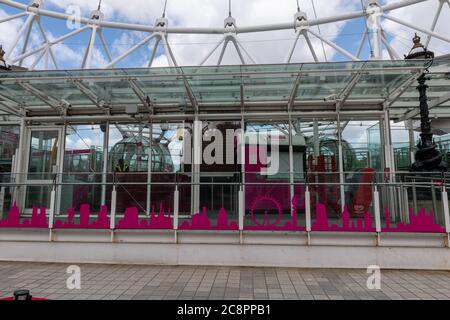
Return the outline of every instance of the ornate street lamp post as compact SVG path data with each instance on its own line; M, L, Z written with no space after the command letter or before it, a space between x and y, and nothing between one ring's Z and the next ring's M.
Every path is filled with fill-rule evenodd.
M415 155L415 162L410 169L411 172L442 172L447 171L447 166L442 156L433 140L433 134L431 128L431 122L429 116L429 110L427 93L428 85L426 85L426 81L430 79L426 75L434 60L434 53L426 49L421 43L421 38L416 34L413 40L414 45L408 56L404 56L406 60L418 59L423 60L430 60L426 70L428 70L418 78L418 83L417 90L419 91L421 128L420 141L418 145L418 150Z

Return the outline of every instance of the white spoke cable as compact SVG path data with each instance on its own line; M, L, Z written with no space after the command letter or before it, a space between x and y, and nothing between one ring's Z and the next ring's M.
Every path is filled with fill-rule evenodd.
M41 22L40 19L37 19L37 23L40 31L45 41L50 44L50 42L48 38ZM57 70L59 69L57 61L53 52L52 46L49 47L49 52L54 65Z
M325 61L329 61L328 60L325 48L324 43L325 42L321 41L322 48ZM317 13L314 0L311 0L313 10L315 17L316 21L318 18ZM321 36L321 32L320 25L317 25L318 32ZM313 55L317 63L315 53L314 51ZM307 39L308 43L309 41L308 45L310 45L310 41ZM313 52L314 50L312 49L311 51Z
M158 49L161 39L161 37L159 36L157 36L155 41L151 55L151 57L148 64L148 67L152 67L154 59L155 59Z
M10 49L6 54L4 58L7 60L12 54L15 50L19 41L22 37L22 36L30 26L32 22L33 22L35 17L34 14L28 14L27 20L26 21L21 27L17 34L15 36L12 42L11 48Z
M387 19L415 30L421 32L439 39L450 43L450 38L447 38L438 34L438 33L422 28L416 25L411 24L395 17L384 14L383 17Z
M112 62L112 56L110 51L106 43L105 39L101 30L102 29L97 29L97 34L100 40L104 51L107 57L109 62Z
M346 50L332 42L328 40L320 35L319 35L310 29L309 29L306 31L310 33L315 37L320 39L340 53L355 61L359 61L361 59L359 59L355 56Z
M202 66L205 64L218 48L223 44L226 39L226 37L223 37L214 47L205 57L201 62L199 65Z
M253 64L257 64L257 62L256 61L239 40L236 36L235 38L235 42L236 41L238 45L242 50L248 57Z
M309 37L307 33L305 31L304 35L305 39L310 51L315 62L319 62L319 60L317 56L313 46Z
M30 36L35 20L36 20L34 16L31 22L27 28L25 38L22 49L21 54L23 54L25 53L27 49ZM19 61L19 66L22 66L24 60L23 59Z
M365 41L368 35L368 29L366 24L366 26L360 42L356 55L359 59L360 58L362 50L364 47Z
M0 24L6 22L22 17L27 15L27 12L24 12L14 15L1 19L0 20Z
M9 60L10 63L13 64L20 60L32 55L40 51L45 49L49 45L51 46L64 41L69 38L75 35L80 33L89 28L88 26L85 26L81 28L73 31L61 37L54 40L49 43L45 43L36 48L31 50L24 54Z
M440 1L439 6L436 13L432 24L431 31L434 31L436 27L437 23L443 8L444 4L444 2L442 1ZM425 47L428 47L431 41L432 37L433 36L428 35L426 43L425 42Z
M129 49L123 53L118 57L111 62L102 68L105 69L106 69L114 67L114 65L121 61L136 50L143 46L156 36L155 34L151 34L143 39L137 44Z

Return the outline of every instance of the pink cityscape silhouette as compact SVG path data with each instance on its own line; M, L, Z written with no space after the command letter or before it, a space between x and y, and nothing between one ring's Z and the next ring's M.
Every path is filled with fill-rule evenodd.
M149 218L144 218L140 219L138 209L135 207L130 207L125 210L124 217L118 221L116 228L119 229L173 229L173 226L170 207L166 216L163 206L161 202L160 209L158 215L155 215L155 209L152 205L152 210Z
M192 215L190 220L182 222L179 228L181 230L237 230L239 229L238 225L236 221L229 221L227 211L222 207L219 212L217 219L217 223L216 226L213 226L210 219L207 215L207 209L203 206L202 212Z
M284 213L289 218L283 220L283 213L282 206L275 198L265 197L256 200L249 210L250 225L248 222L243 228L246 230L293 231L306 231L305 226L301 225L298 213L296 196L292 200L292 213ZM331 221L327 213L327 207L323 204L317 202L315 212L312 216L312 231L361 232L375 232L373 217L368 211L361 217L352 218L348 209L345 207L341 217ZM137 207L127 207L122 218L117 221L115 229L173 229L173 216L169 207L166 213L162 203L157 214L153 205L150 217L140 218ZM384 212L384 227L380 230L384 232L445 233L445 228L434 221L434 215L432 209L428 214L426 209L422 207L416 215L410 208L409 217L409 223L393 223L388 208ZM75 219L77 214L74 208L66 209L67 219L55 218L54 229L110 229L110 221L107 206L102 206L95 218L91 220L91 208L89 204L82 204L79 211L79 219ZM180 220L180 230L238 230L238 223L234 220L230 220L228 212L222 206L216 220L207 215L207 210L204 206L202 211L192 215L188 220ZM48 228L46 208L37 206L33 207L31 217L23 219L15 202L6 218L0 220L0 228ZM268 208L264 208L264 214L257 216L255 212L255 204L262 200L271 202L278 213L274 222L269 222ZM216 221L215 225L212 220Z
M311 231L338 231L345 232L343 231L364 232L375 232L376 230L372 225L372 217L369 213L365 213L362 218L357 218L352 220L349 212L346 206L341 217L341 226L334 224L330 225L327 213L326 207L324 204L318 203L316 206L316 218L311 227Z
M79 219L79 223L74 222L75 214L75 209L71 208L66 210L67 216L67 222L60 219L56 219L54 223L54 228L57 229L108 229L110 226L110 222L108 216L108 206L102 206L100 211L97 216L96 220L91 221L91 211L89 203L80 205Z
M46 208L44 207L39 208L34 206L32 209L32 214L30 219L26 218L21 220L21 215L18 207L15 202L14 203L9 212L8 216L4 219L0 220L0 228L49 228L46 216Z
M262 196L256 198L252 204L250 210L250 219L253 223L253 225L245 225L244 228L246 230L257 230L280 231L305 231L307 228L299 225L297 210L298 206L297 198L295 195L292 200L292 212L290 220L283 223L283 212L281 203L273 197ZM269 222L269 215L267 210L264 210L263 220L262 222L258 220L255 214L255 210L257 206L258 202L262 202L267 203L273 203L278 214L274 222Z
M316 219L312 226L312 231L339 231L343 232L347 231L354 232L375 232L376 230L373 224L373 218L371 214L366 212L361 218L355 218L351 219L348 209L345 206L341 219L341 225L333 224L330 225L325 205L318 203L316 209ZM408 224L402 223L396 223L395 226L391 226L391 216L388 208L386 208L384 212L384 221L385 227L380 228L382 232L405 232L428 233L445 233L445 228L435 222L432 209L428 215L425 208L420 209L417 215L414 214L412 209L410 209L409 216L410 221Z
M434 220L434 215L433 210L430 210L430 214L427 214L427 210L424 208L420 209L417 215L414 215L413 211L410 207L409 217L410 223L408 224L401 223L397 223L396 227L391 227L390 222L390 217L389 210L385 208L385 228L382 228L382 232L406 232L429 233L446 233L445 228L438 224Z

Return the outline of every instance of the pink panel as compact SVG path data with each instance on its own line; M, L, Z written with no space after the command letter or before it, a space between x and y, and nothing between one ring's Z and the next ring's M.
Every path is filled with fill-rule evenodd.
M244 226L244 230L260 230L283 231L304 231L307 229L299 225L298 219L297 208L297 197L294 196L292 200L292 211L291 215L290 220L282 224L283 216L283 206L279 201L272 197L262 196L255 198L250 208L250 218L254 225L252 226ZM256 206L259 201L264 201L267 203L272 203L274 209L278 210L278 215L274 222L271 223L269 220L267 210L265 211L263 221L258 220L254 213Z
M413 211L411 208L409 214L410 224L398 223L396 227L391 226L390 214L388 209L386 207L385 212L385 228L382 228L382 232L408 232L431 233L445 233L445 228L434 222L434 215L431 209L429 216L425 208L420 209L417 215L413 215Z
M155 209L153 205L152 210L150 217L148 218L139 219L138 210L136 207L131 207L126 209L125 213L123 218L118 221L117 225L117 229L173 229L173 226L170 208L169 208L166 216L163 205L161 202L160 209L158 215L155 215Z
M341 226L334 224L330 224L327 213L326 207L324 204L318 203L316 206L316 220L312 224L312 231L321 231L362 232L375 232L376 230L373 226L371 213L365 213L362 218L357 218L352 222L350 218L350 214L346 206L341 218Z
M24 219L21 221L20 217L21 215L17 206L15 202L11 208L7 218L0 220L0 227L5 228L48 228L48 225L46 217L46 208L42 207L38 209L38 207L32 207L32 214L31 219Z
M74 223L75 209L71 208L66 210L68 216L67 221L63 221L58 219L54 222L54 228L57 229L108 229L110 226L108 215L108 210L107 206L102 206L100 211L97 216L97 219L91 222L90 215L91 215L90 206L89 204L82 204L80 207L80 219L79 223Z
M207 215L207 211L205 207L203 207L202 212L192 215L191 221L185 221L180 225L179 229L182 230L238 230L238 224L234 221L229 221L228 214L226 210L222 207L219 212L217 220L217 225L215 226L212 225L210 220Z

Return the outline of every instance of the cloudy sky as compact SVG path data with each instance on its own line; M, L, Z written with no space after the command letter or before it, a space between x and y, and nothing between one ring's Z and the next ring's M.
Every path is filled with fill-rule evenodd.
M223 27L223 21L228 15L228 0L168 0L167 11L170 26L187 27ZM292 21L297 8L296 0L232 0L232 14L238 26L273 24ZM281 31L237 35L241 42L258 63L280 63L284 62L295 35L294 29ZM152 26L156 18L161 16L165 0L103 0L102 7L106 20L139 24ZM169 42L180 65L197 65L223 36L220 35L169 35ZM322 25L320 31L325 38L338 44L352 53L356 53L365 25L365 20L361 18L344 22ZM361 10L361 0L299 0L301 9L307 13L309 19L321 18ZM89 36L88 30L53 47L60 68L79 68L82 62ZM422 3L394 11L390 14L423 28L430 29L440 0L429 0ZM148 35L142 32L103 29L107 45L115 58ZM409 52L414 31L391 21L381 21L388 40L400 57ZM97 0L44 0L45 9L71 14L79 10L81 16L88 17L97 6ZM0 24L0 42L7 52L11 51L11 42L26 19L22 18ZM150 43L116 65L119 67L146 67L154 45ZM42 17L42 23L49 37L54 39L72 31L67 28L67 21ZM312 37L312 41L320 60L336 61L349 60L333 49ZM367 141L366 130L371 123L363 126L357 124L346 129L344 136L355 143ZM435 31L446 36L450 27L450 5L445 4ZM108 61L98 38L95 44L91 68L103 67ZM307 49L305 41L300 39L292 61L297 62L308 62L313 60L311 54ZM450 53L450 44L434 38L428 46L439 55ZM222 63L229 64L239 64L239 58L233 47L229 45ZM35 23L30 40L29 48L37 47L43 40ZM167 66L168 62L163 48L158 48L154 66ZM0 19L21 12L0 3ZM370 56L370 47L367 40L362 53L363 60ZM219 49L205 64L217 64ZM24 66L32 65L37 55L25 59ZM383 48L383 58L389 58L387 50ZM408 135L396 135L402 142ZM18 47L11 57L21 54ZM381 0L382 4L399 0ZM81 142L75 136L73 144ZM29 3L29 0L19 0L16 2ZM36 68L44 68L43 61ZM318 32L317 27L312 27L314 31ZM426 36L418 32L425 40ZM50 62L50 68L54 67Z
M228 16L228 0L168 0L167 15L170 26L200 27L222 27L224 18ZM232 12L238 26L245 26L291 22L296 9L296 0L233 0ZM238 35L241 42L258 63L275 63L284 62L295 35L293 30ZM102 7L106 20L151 25L162 13L164 0L103 0ZM180 65L197 65L221 38L221 35L170 35L169 41ZM364 29L365 22L363 18L345 22L322 25L320 30L323 36L352 52L356 51ZM308 14L309 19L328 17L361 9L361 0L314 0L315 11L312 6L313 0L299 0L301 9ZM89 30L54 47L60 68L80 68L89 35ZM429 0L422 3L390 13L415 25L430 29L439 0ZM104 29L104 33L108 47L115 58L148 34L139 32ZM400 56L408 52L411 46L412 30L390 21L383 21L383 26L389 41ZM97 7L97 0L44 0L45 9L70 13L79 10L85 18ZM139 67L147 65L153 46L152 41L117 65L121 67ZM7 51L11 50L12 35L17 33L24 20L17 19L0 24L0 41ZM56 38L70 31L67 27L65 21L42 17L42 23L50 38ZM312 40L319 59L333 61L349 59L314 38ZM312 61L311 53L307 49L305 41L301 38L293 58L294 62ZM97 38L91 67L101 67L107 63L107 59L99 40ZM450 26L450 5L445 5L438 23L436 30L443 35ZM429 47L439 54L450 53L450 44L440 40L432 40ZM236 64L240 61L233 47L229 44L224 59L224 64ZM154 66L167 66L167 60L164 50L159 48ZM42 39L35 24L29 47L37 47ZM0 19L20 11L0 4ZM206 64L217 64L219 49ZM363 51L363 59L369 56L370 48L367 41ZM24 62L29 66L34 62L36 56L32 56ZM387 50L383 50L384 57L388 58ZM382 0L383 4L394 0ZM28 3L28 0L21 0L17 2ZM11 56L19 54L17 49ZM42 62L36 68L43 68ZM313 27L314 31L318 32L317 27Z

